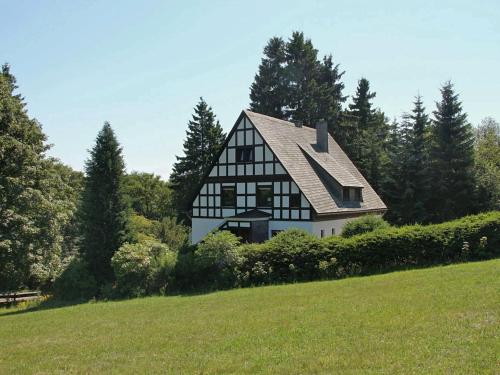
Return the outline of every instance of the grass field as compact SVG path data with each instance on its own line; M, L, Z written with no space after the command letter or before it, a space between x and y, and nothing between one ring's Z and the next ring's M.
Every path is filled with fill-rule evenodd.
M235 290L195 296L156 297L116 302L89 303L65 307L32 311L9 309L0 310L0 374L42 373L270 373L293 374L330 373L447 373L451 374L500 373L500 260L489 261L336 281L318 282Z

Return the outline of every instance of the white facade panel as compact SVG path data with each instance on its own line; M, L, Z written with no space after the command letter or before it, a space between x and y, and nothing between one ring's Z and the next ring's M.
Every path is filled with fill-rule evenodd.
M224 219L210 218L192 218L192 243L197 243L203 239L209 232L219 227L224 221Z

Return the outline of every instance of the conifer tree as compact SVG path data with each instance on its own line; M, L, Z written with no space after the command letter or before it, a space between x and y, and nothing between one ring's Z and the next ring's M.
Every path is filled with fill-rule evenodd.
M324 119L329 123L330 132L334 131L342 104L347 98L341 94L344 86L340 79L345 72L340 72L338 64L334 64L331 56L325 56L322 61L318 60L318 52L314 47L310 39L306 39L302 32L294 32L289 40L285 42L280 38L271 38L264 50L264 56L251 88L250 97L251 101L250 106L251 110L271 116L302 123L314 127L316 122L320 119Z
M86 161L85 168L86 173L81 214L82 213L83 255L89 266L89 270L100 284L111 281L114 277L111 265L111 257L128 238L127 222L129 214L122 190L125 165L122 156L122 150L110 125L107 121L98 134L95 145L90 152L90 158Z
M467 121L467 115L462 110L462 105L459 99L459 95L455 93L452 83L447 81L441 89L442 99L436 104L437 108L433 113L430 159L430 174L431 188L427 205L431 221L445 221L471 213L474 196L473 155L473 145L474 141L471 126Z
M381 181L382 167L389 126L383 112L373 109L372 100L377 94L370 91L370 85L367 79L363 78L358 81L356 93L352 99L353 103L349 105L349 109L345 115L347 125L342 128L343 131L348 131L350 134L339 137L347 143L341 145L352 160L356 165L367 180L377 190Z
M250 109L256 112L266 114L273 117L283 118L286 101L284 72L285 56L285 43L282 38L275 37L270 39L264 50L264 57L262 58L258 73L255 75L255 79L250 88L250 98L251 100Z
M211 107L201 97L199 102L194 109L194 114L189 122L184 143L184 156L176 156L177 160L173 167L173 171L170 177L170 181L175 192L175 199L180 218L186 219L186 212L189 208L192 199L201 182L221 148L225 138L225 134Z

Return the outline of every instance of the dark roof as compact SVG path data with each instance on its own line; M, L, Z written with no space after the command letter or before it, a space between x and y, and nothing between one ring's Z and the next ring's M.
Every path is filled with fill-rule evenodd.
M358 211L382 211L387 209L384 203L333 138L329 135L328 144L329 152L319 152L315 150L316 138L316 130L307 126L298 127L290 122L274 118L246 110L244 112L266 142L318 214L327 214ZM342 186L363 188L363 200L358 207L353 207L351 203L344 204L334 197L332 190L318 173L318 165L324 173L330 176Z
M261 211L257 209L253 209L236 215L235 216L227 217L226 220L231 221L229 220L240 219L268 219L271 215L268 213Z

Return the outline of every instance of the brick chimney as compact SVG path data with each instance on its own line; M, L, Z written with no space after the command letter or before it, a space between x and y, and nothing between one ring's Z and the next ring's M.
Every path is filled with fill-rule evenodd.
M322 119L320 119L316 124L316 135L317 143L316 141L317 151L320 152L328 152L328 126L326 121Z

